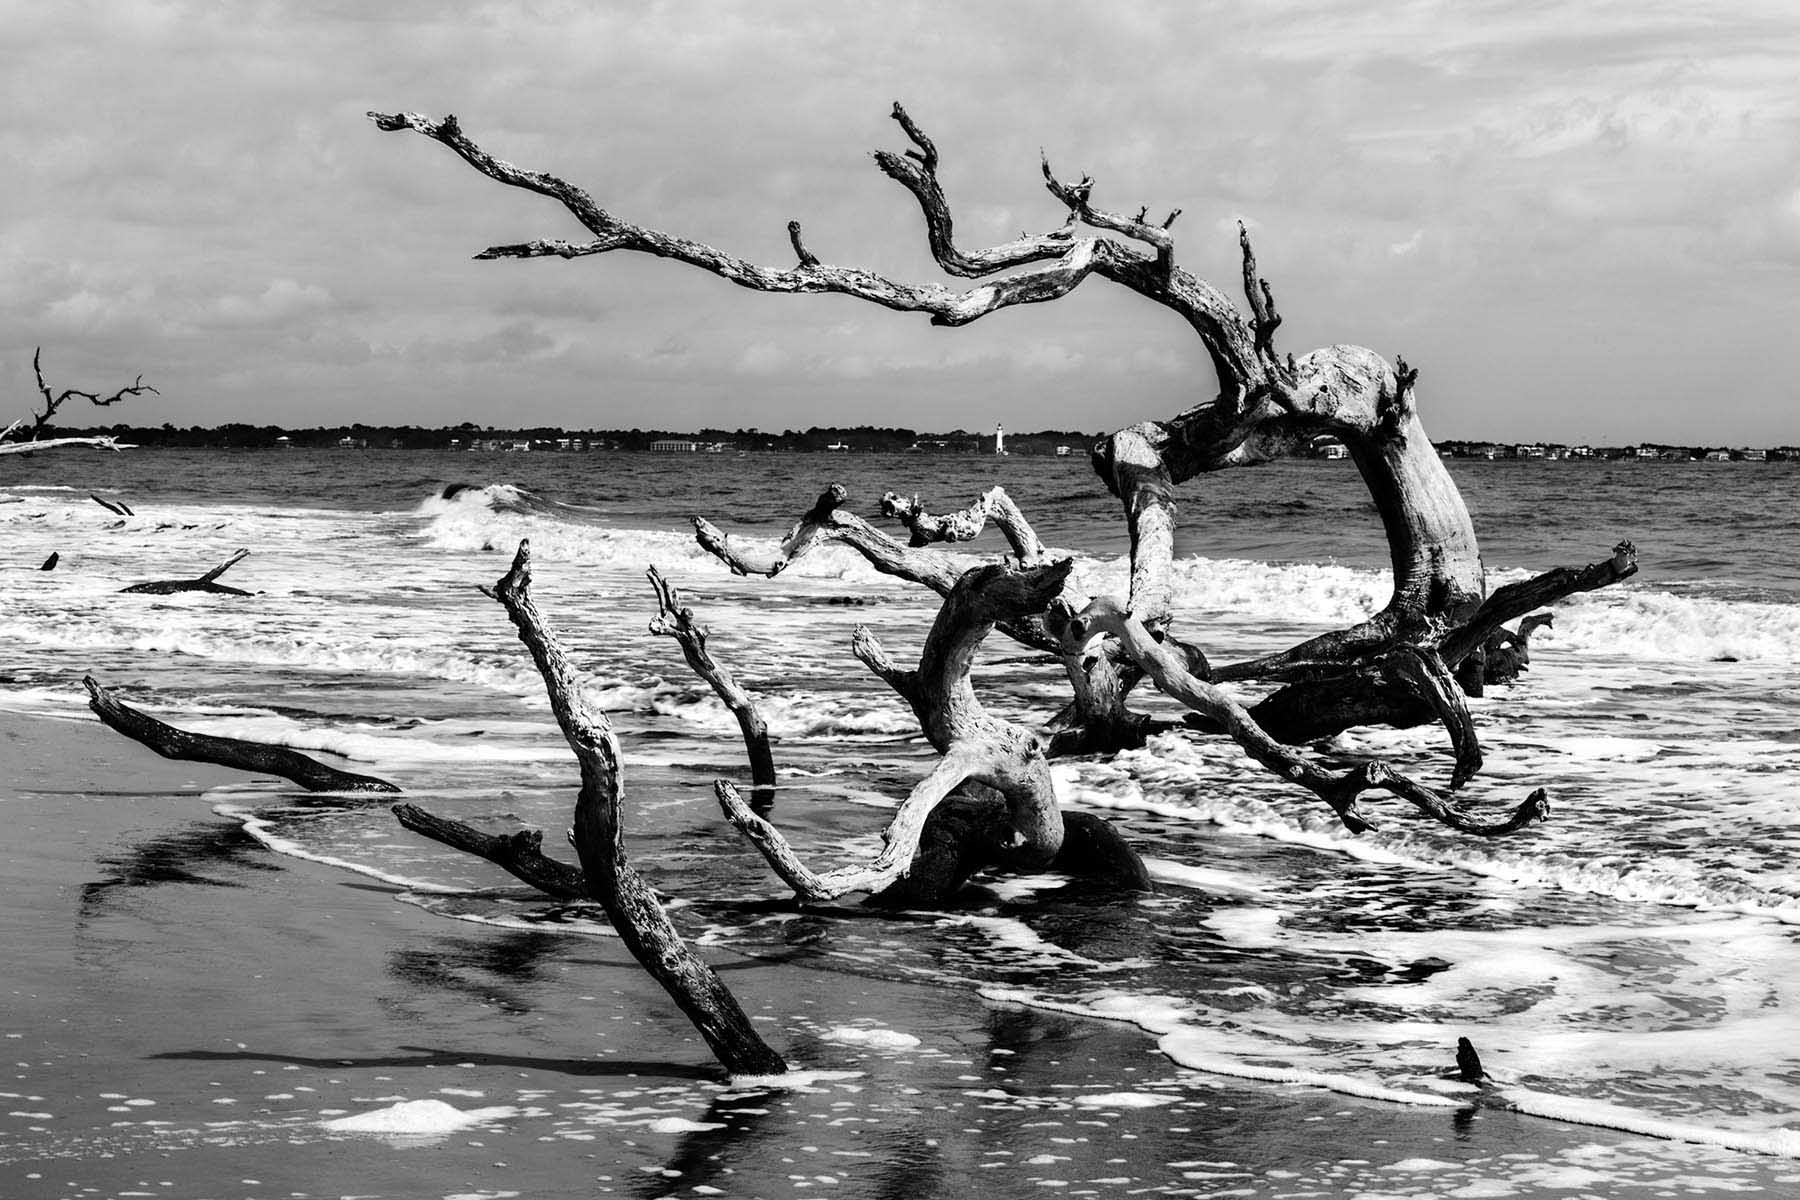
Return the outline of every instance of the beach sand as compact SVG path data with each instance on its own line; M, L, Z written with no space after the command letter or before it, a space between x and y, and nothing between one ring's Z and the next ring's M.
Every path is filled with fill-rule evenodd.
M394 885L270 851L214 806L294 803L286 786L210 767L165 761L93 723L0 713L4 978L0 1083L0 1196L379 1197L662 1195L924 1197L942 1195L1445 1196L1587 1196L1678 1185L1780 1190L1800 1174L1785 1162L1535 1120L1496 1110L1414 1109L1288 1086L1248 1085L1177 1069L1135 1028L992 1005L971 994L862 977L809 960L800 946L792 963L713 956L746 1006L795 1064L830 1073L799 1087L764 1089L724 1082L702 1043L612 938L454 923L403 901ZM374 1133L331 1124L376 1112Z

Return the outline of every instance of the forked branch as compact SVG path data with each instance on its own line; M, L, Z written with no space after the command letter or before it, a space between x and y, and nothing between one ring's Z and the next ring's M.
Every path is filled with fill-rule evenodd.
M486 593L503 605L543 677L553 713L580 766L582 782L571 833L592 898L600 902L626 947L685 1013L728 1071L734 1074L769 1074L786 1072L785 1060L764 1042L728 989L680 936L652 890L628 860L624 847L621 817L621 755L609 720L583 691L581 678L531 596L529 542L522 541L509 571Z
M249 554L248 549L241 549L233 555L202 575L192 579L152 581L129 586L121 590L121 594L152 594L161 595L192 591L241 596L250 596L251 592L217 582L218 577Z

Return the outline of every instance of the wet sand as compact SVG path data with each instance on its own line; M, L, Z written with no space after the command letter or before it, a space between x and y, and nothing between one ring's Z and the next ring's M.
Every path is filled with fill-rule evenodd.
M1 808L8 834L0 854L0 943L6 947L0 1083L0 1195L22 1198L83 1195L444 1197L662 1195L923 1197L940 1195L1535 1196L1694 1194L1722 1188L1792 1195L1800 1174L1793 1163L1534 1120L1497 1110L1413 1109L1300 1088L1244 1084L1179 1070L1136 1029L989 1004L972 994L844 974L796 949L791 961L715 959L772 1042L801 1067L830 1073L784 1089L730 1084L666 999L612 939L458 924L403 902L396 888L328 866L273 854L213 806L294 802L287 788L208 767L166 761L94 724L0 714ZM383 1112L390 1132L353 1132L331 1124Z

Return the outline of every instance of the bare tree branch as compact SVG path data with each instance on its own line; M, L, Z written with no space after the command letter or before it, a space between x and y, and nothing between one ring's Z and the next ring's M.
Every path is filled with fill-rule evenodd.
M708 629L697 622L691 609L682 605L680 593L653 566L646 572L658 602L659 613L649 624L651 633L676 639L690 668L702 678L732 713L739 724L751 768L753 787L752 808L765 813L773 806L776 775L768 729L751 696L707 650Z
M253 772L277 775L314 792L400 792L400 788L384 779L338 770L291 748L242 739L195 733L171 726L124 703L90 676L82 680L90 696L89 707L107 726L169 759L203 762Z

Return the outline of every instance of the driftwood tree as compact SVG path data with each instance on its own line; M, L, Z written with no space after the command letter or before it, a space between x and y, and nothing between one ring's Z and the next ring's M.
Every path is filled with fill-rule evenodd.
M1390 791L1446 825L1475 834L1510 833L1547 812L1541 790L1495 820L1467 813L1444 795L1377 761L1335 775L1288 748L1359 725L1443 723L1456 753L1449 789L1464 785L1482 764L1479 740L1464 697L1512 671L1528 631L1508 632L1504 624L1576 591L1605 586L1636 571L1635 550L1628 541L1587 567L1558 569L1490 593L1469 512L1419 421L1416 369L1360 347L1335 345L1295 356L1275 346L1282 318L1243 227L1239 236L1245 309L1175 262L1174 211L1161 221L1097 207L1092 178L1066 183L1043 161L1042 175L1064 218L1044 232L974 251L958 246L934 143L897 103L891 113L911 146L874 154L878 168L916 197L934 259L948 275L977 282L965 289L898 281L861 268L830 265L806 246L797 220L787 226L796 264L775 268L620 218L566 180L500 160L469 138L454 117L369 113L380 130L417 132L446 146L494 181L554 199L588 232L588 241L548 239L489 247L476 258L576 258L624 250L680 261L757 292L843 295L899 311L926 314L934 325L962 326L1006 307L1055 301L1097 277L1175 312L1202 342L1213 367L1208 399L1172 417L1117 430L1093 449L1093 466L1121 503L1130 538L1130 578L1125 597L1057 595L1044 612L1008 614L1000 628L1022 643L1061 654L1073 688L1073 701L1049 729L1051 749L1086 751L1141 744L1150 723L1126 705L1130 690L1145 678L1194 709L1194 724L1233 736L1257 761L1324 798L1353 830L1369 825L1355 798L1372 787ZM1253 661L1213 665L1190 636L1176 639L1172 565L1177 486L1198 476L1295 453L1327 433L1346 445L1381 518L1390 550L1394 586L1387 603L1369 619ZM842 541L882 570L950 595L958 569L930 544L966 540L991 520L1001 527L1022 564L1043 555L1016 506L998 489L950 517L932 517L918 500L889 494L882 506L911 533L906 546L843 509L846 493L834 485L769 555L696 521L698 539L737 572L772 575L822 541ZM1247 710L1217 687L1229 681L1263 681L1277 689Z
M159 394L154 387L144 384L140 374L132 384L118 389L109 396L68 387L56 393L46 382L41 367L41 347L34 350L33 365L36 383L44 409L31 415L29 425L24 417L0 429L0 455L32 452L75 445L116 450L126 448L110 436L42 437L43 432L51 426L58 411L71 399L83 399L98 407L108 407L130 397L146 393Z

